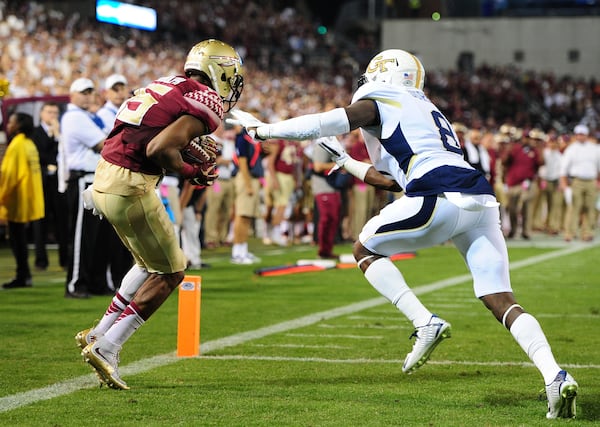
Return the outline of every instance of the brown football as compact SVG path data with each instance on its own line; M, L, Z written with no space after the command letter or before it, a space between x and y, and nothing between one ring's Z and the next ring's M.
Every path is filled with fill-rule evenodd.
M184 161L191 164L211 164L215 162L217 153L217 145L211 137L205 136L199 138L195 138L181 150L181 154Z

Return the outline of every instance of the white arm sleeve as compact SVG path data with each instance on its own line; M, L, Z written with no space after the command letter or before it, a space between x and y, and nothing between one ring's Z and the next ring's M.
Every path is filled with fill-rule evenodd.
M338 108L322 113L305 115L275 123L257 127L257 136L263 140L275 138L280 138L292 140L306 140L315 139L324 136L334 136L350 132L350 126L348 118L344 108Z

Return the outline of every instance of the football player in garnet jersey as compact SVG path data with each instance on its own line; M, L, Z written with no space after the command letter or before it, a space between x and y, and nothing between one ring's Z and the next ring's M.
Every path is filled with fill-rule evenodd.
M371 60L350 105L323 113L306 115L272 124L261 123L248 113L234 110L235 123L244 125L261 139L281 138L302 140L317 139L318 144L329 152L337 165L367 183L387 189L402 187L406 194L384 208L364 226L354 246L354 257L369 283L396 306L413 324L415 342L412 351L405 358L403 372L410 373L425 363L436 346L445 338L450 336L450 324L429 311L408 286L403 276L389 258L396 253L413 251L452 240L460 252L472 274L475 294L502 324L507 328L541 373L545 381L548 404L547 418L575 417L575 402L578 386L573 377L559 367L538 321L518 304L511 289L507 248L500 228L499 209L493 190L483 174L464 161L459 142L451 124L423 92L425 71L420 61L413 55L403 50L392 49L381 52ZM349 156L335 137L361 127L372 164L358 161Z
M197 44L189 51L184 67L185 75L163 77L136 91L119 109L114 127L104 143L91 192L86 193L87 206L108 219L135 259L135 265L126 275L100 322L95 327L78 332L76 338L85 361L91 365L102 382L115 389L128 389L127 384L119 377L118 364L120 348L144 322L156 311L183 279L187 261L181 249L165 208L154 191L166 169L178 173L183 177L208 186L217 178L213 168L184 162L180 151L193 139L213 132L221 123L223 116L239 99L243 86L242 59L232 47L218 40L210 39Z

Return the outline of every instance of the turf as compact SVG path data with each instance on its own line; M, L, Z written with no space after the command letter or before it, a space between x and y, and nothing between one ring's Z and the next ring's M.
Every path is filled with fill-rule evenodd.
M177 293L172 296L126 345L121 354L121 371L132 390L118 391L97 387L88 367L81 359L73 338L75 332L91 325L104 311L111 297L80 300L64 299L64 273L56 267L56 255L53 251L49 271L34 274L34 287L0 292L0 425L15 426L128 425L301 426L532 426L553 424L545 419L545 401L538 396L544 382L521 349L473 296L471 281L463 279L432 292L426 286L467 274L463 261L451 245L419 251L414 259L396 261L408 282L432 310L452 323L454 334L437 348L428 364L409 376L401 373L402 360L411 347L411 325L365 281L357 269L332 270L262 278L252 273L257 266L231 266L226 248L203 253L212 268L188 273L202 275L201 358L175 358L177 325ZM559 363L568 369L580 384L577 419L568 421L571 426L600 424L600 333L599 248L589 243L580 251L552 256L565 250L560 244L546 245L534 242L509 247L513 287L519 302L541 322ZM275 266L317 256L315 247L306 246L278 251L251 241L251 246L263 260L258 267ZM0 281L11 279L13 261L7 248L0 248ZM350 244L336 247L336 251L350 253Z

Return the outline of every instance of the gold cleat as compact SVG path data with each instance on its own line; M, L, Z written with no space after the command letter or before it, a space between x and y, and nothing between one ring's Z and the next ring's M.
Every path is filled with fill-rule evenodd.
M97 339L96 335L90 335L90 331L91 332L93 328L89 328L78 332L75 337L76 342L78 347L82 350L89 344L93 342Z
M102 383L108 385L108 387L119 390L128 390L131 388L119 377L118 370L118 353L111 352L100 348L100 341L96 341L89 344L83 349L82 354L84 361L92 366L96 372Z

